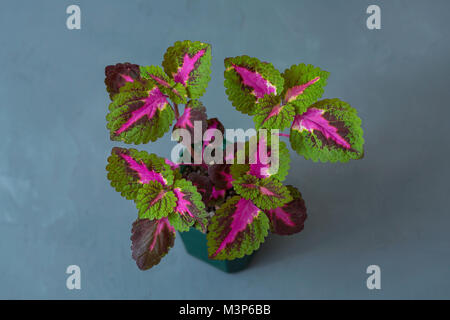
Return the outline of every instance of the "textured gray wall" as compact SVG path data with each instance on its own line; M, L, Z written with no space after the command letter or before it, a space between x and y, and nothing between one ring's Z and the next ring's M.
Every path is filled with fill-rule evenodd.
M2 3L0 14L0 134L3 146L0 161L0 298L295 298L450 298L449 177L450 50L448 14L449 1L370 1L356 0L264 1L260 0L214 1L59 1L9 1ZM223 85L223 58L245 54L272 62L280 71L298 62L311 63L332 72L324 96L341 98L357 108L362 119L366 145L366 159L345 164L312 163L292 154L292 168L287 182L298 186L306 199L309 215L304 232L290 237L270 236L247 271L232 275L225 274L187 255L180 239L160 265L147 272L139 271L130 255L130 226L136 215L134 204L122 198L109 186L104 168L107 156L115 143L109 141L105 118L108 100L103 81L105 65L126 61L142 64L160 64L166 46L183 39L201 40L213 44L213 74L204 102L211 116L218 116L227 127L251 127L252 120L234 110L225 95ZM382 7L382 30L370 32L365 25L367 5L377 3ZM82 268L82 290L68 291L65 285L65 268L75 263ZM70 4L79 4L82 11L82 30L67 31L65 9ZM366 287L366 266L378 264L382 270L382 290L369 291ZM168 157L170 151L167 137L161 141L140 148Z

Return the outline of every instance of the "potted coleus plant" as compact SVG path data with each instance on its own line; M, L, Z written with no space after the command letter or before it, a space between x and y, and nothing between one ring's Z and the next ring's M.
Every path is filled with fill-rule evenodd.
M112 186L126 198L135 202L139 216L132 226L132 256L140 269L147 269L159 263L173 245L177 230L181 234L188 252L226 271L232 272L242 269L270 231L282 235L289 235L302 231L307 214L305 204L300 192L293 186L286 186L281 183L288 174L290 160L287 144L279 140L279 136L288 138L292 148L307 159L335 162L361 158L363 154L363 136L356 110L338 99L317 100L322 96L329 73L319 68L303 64L295 65L281 73L271 64L246 56L225 59L225 85L228 98L238 111L253 117L257 133L248 139L236 142L228 138L228 132L217 118L207 118L205 106L198 100L204 93L210 79L211 47L207 43L182 41L167 49L161 67L122 63L105 67L106 87L112 101L106 119L111 139L129 144L147 143L162 137L173 126L172 139L179 142L171 160L134 149L114 147L108 159L107 174ZM281 133L289 127L291 134ZM181 104L185 105L182 113L178 108Z

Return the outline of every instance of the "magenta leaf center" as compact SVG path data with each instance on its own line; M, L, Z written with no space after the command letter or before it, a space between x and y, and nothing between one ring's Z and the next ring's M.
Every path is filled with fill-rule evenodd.
M328 120L323 117L325 110L318 109L314 108L310 108L304 113L295 117L292 127L292 129L300 131L306 130L310 132L317 130L323 134L326 139L330 139L347 149L351 148L350 144L338 133L338 129L331 124Z
M243 67L233 64L233 67L236 71L241 77L244 85L253 88L253 93L258 99L263 98L265 94L276 94L276 87L267 80L262 77L262 75L257 72L254 72Z
M177 72L174 76L174 81L180 83L181 83L186 86L190 74L195 67L196 62L204 55L205 51L205 49L203 49L199 51L192 57L190 57L188 53L185 54L183 60L183 65L179 68Z
M145 102L142 106L135 110L131 112L131 116L116 132L116 134L120 134L128 129L140 119L147 115L149 121L154 117L157 110L162 110L167 104L167 97L163 94L161 92L158 87L154 87L149 93L148 97L140 100L139 101Z

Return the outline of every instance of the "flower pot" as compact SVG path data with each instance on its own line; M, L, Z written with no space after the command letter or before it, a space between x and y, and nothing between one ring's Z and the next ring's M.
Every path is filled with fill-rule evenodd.
M187 252L191 255L223 271L228 273L232 273L240 271L247 268L252 258L255 253L233 260L214 260L208 258L208 254L206 234L203 233L192 227L189 231L179 233L182 239Z

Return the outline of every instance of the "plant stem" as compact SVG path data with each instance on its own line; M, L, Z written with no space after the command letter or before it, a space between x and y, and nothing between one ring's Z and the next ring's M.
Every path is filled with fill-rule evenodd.
M180 116L179 113L178 105L175 103L174 104L174 110L176 119L178 120Z
M279 136L290 137L290 135L289 134L279 133L278 134Z

